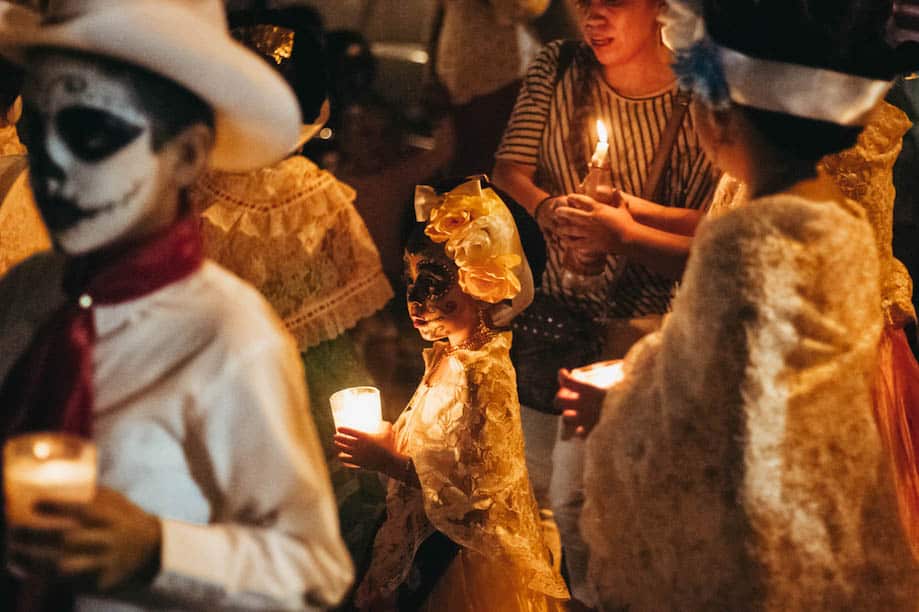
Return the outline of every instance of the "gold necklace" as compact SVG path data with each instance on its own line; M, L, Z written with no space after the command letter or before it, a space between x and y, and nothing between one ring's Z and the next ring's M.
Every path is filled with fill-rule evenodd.
M481 348L497 334L495 330L487 326L484 321L480 321L477 327L471 335L459 344L447 346L444 350L444 355L451 355L460 350L475 350Z

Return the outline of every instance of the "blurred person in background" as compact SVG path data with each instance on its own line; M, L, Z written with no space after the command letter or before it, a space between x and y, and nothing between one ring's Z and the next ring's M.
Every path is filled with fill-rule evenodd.
M383 509L384 492L374 474L349 472L342 467L330 442L334 430L328 397L342 388L374 384L356 328L371 318L392 298L392 289L383 271L376 247L355 205L356 191L299 153L300 148L323 128L329 115L328 80L324 59L322 26L318 14L305 6L231 13L231 34L281 73L296 93L305 120L297 147L287 158L274 165L244 174L209 170L193 187L189 200L200 217L206 255L256 287L268 299L296 341L305 366L312 414L323 446L338 505L342 535L359 571L364 562Z
M484 173L491 169L501 136L513 109L523 74L542 46L532 22L548 10L550 0L440 0L440 15L432 35L433 71L437 81L445 88L456 133L456 150L450 166L450 175L463 176Z

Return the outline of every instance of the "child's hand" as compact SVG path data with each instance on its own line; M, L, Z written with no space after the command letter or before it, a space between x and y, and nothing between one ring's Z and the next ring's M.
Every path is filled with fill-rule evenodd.
M384 421L382 430L378 433L370 433L345 427L338 428L334 437L334 443L340 451L338 457L346 467L354 469L365 469L380 472L388 475L401 477L407 458L396 451L395 438L394 432L390 423Z
M8 534L7 547L8 562L16 570L54 580L74 582L80 588L95 592L112 590L135 583L151 581L158 573L161 547L161 526L158 518L145 512L118 492L102 486L90 504L71 504L59 502L38 502L33 512L42 517L59 521L68 526L49 529L11 526Z

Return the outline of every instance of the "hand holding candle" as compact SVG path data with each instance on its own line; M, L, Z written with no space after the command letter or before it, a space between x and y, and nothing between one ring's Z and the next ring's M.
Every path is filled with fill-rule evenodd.
M568 232L569 238L565 241L573 244L567 244L562 266L570 273L563 276L563 284L577 290L584 288L592 290L597 282L603 282L599 278L605 269L607 262L607 253L582 246L576 238L570 238L572 232ZM601 205L612 204L615 195L609 164L609 146L607 129L602 119L596 122L598 141L586 176L577 193ZM565 235L564 223L560 221L559 235ZM571 195L567 204L571 206Z
M596 363L572 370L570 375L573 379L593 386L606 391L614 387L623 380L624 376L622 360L610 360Z
M378 433L382 426L382 414L380 393L378 388L366 386L343 389L333 394L330 398L330 403L334 422L337 429L345 427L370 433Z
M4 490L8 525L51 528L60 524L60 520L41 517L34 512L35 502L44 501L78 504L90 503L96 493L96 449L92 442L71 435L52 433L39 433L15 437L7 441L4 448Z
M621 360L614 360L590 365L570 371L562 369L559 373L559 382L560 388L556 396L556 406L562 410L562 416L565 427L562 434L563 439L571 438L572 433L581 437L586 437L598 422L604 400L608 391L621 381L624 377Z
M336 428L334 443L339 451L339 459L346 467L354 469L365 469L380 472L396 478L404 478L408 457L397 452L394 432L390 423L382 420L379 390L373 387L356 387L339 391L329 397Z

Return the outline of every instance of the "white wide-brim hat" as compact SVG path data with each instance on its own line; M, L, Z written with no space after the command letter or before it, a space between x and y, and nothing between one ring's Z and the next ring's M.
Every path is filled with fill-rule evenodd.
M141 67L183 86L212 107L216 122L216 138L210 161L212 167L223 171L244 172L275 163L287 155L299 142L302 123L300 110L294 93L281 76L262 59L232 39L229 34L223 4L220 0L51 0L44 15L0 0L0 53L17 63L24 63L28 49L39 47L67 49L110 58Z

